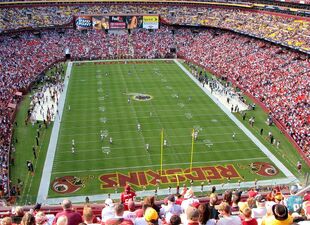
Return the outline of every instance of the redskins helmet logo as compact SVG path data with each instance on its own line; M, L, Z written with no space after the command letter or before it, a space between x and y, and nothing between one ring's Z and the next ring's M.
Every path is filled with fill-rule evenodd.
M265 176L268 177L277 175L279 172L277 168L269 163L263 162L255 162L250 164L249 165L250 169L251 167L251 172L254 173L255 173L261 176Z
M52 181L51 188L54 192L61 194L64 194L73 193L79 190L84 187L84 185L83 181L79 178L75 176L63 176L65 177L56 178Z

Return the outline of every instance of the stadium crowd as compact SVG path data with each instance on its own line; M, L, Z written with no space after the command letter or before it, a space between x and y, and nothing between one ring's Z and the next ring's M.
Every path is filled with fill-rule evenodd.
M145 12L159 14L163 22L172 24L189 25L205 25L215 27L224 28L246 33L263 38L269 39L273 41L282 43L306 51L310 51L310 24L309 19L305 18L301 19L297 18L264 13L260 12L235 9L206 7L207 6L189 6L161 5L157 6L141 5L118 4L116 5L94 5L56 6L30 7L0 8L0 32L25 28L49 27L57 25L73 24L73 17L77 15L92 14L145 14Z
M284 225L289 225L293 224L298 225L308 224L310 220L310 192L306 193L304 196L296 195L298 191L298 185L291 186L290 191L285 193L279 187L275 187L267 193L262 193L252 188L245 193L238 190L227 190L223 193L217 193L215 187L212 188L211 194L207 196L207 200L202 198L197 198L192 189L184 186L180 193L170 194L161 202L156 201L156 196L145 197L142 202L138 202L135 198L136 194L130 186L126 185L124 192L121 195L120 201L115 202L110 198L106 198L100 214L93 211L93 205L87 201L82 211L76 211L73 206L70 200L64 199L62 203L62 212L60 209L53 214L49 213L41 207L41 204L37 204L27 212L21 207L16 207L12 215L1 220L1 224L6 225L16 224L27 225L47 225L51 224L64 225L81 225L90 224L113 225L119 224L126 225L159 225L163 224L176 225L182 224L189 225Z
M309 158L309 117L307 89L309 86L310 66L309 57L303 56L298 53L285 50L267 43L231 33L219 31L202 31L194 40L190 45L179 47L179 56L205 67L221 76L225 76L235 84L254 96L264 103L271 112L275 118L285 125L287 131L301 147Z

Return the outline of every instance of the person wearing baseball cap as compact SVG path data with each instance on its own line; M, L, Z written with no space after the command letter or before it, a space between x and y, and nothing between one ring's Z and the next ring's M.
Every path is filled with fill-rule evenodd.
M258 221L259 222L260 222L262 218L266 215L267 211L265 204L266 203L265 198L261 195L260 194L255 197L256 203L256 208L253 208L252 211L252 217L257 219Z
M288 214L288 210L285 205L279 204L275 204L272 206L272 210L273 216L271 216L267 217L263 220L261 225L291 225L293 222L293 218Z
M194 196L194 192L193 192L192 188L191 188L187 190L184 196L185 200L184 199L181 205L182 210L185 212L186 212L187 207L188 207L194 204L199 203L199 200Z
M157 211L151 207L147 207L144 212L144 216L141 218L136 218L135 223L133 224L138 225L161 225L161 220L159 218Z
M108 198L105 201L105 206L102 210L102 214L101 212L102 217L102 221L105 222L109 219L112 218L113 218L114 214L114 204L112 199Z
M170 221L170 219L172 215L176 215L180 216L182 212L182 209L180 205L175 204L175 196L172 194L167 197L167 205L162 205L161 209L160 210L160 215L164 216L166 220L166 221Z

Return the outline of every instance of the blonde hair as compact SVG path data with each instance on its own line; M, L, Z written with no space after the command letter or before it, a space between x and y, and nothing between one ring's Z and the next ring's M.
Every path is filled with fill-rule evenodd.
M37 224L35 222L35 218L31 213L27 212L23 217L21 221L21 225L33 225Z
M252 210L248 207L246 208L242 211L243 215L247 218L250 218L252 213Z
M91 207L87 206L85 206L83 210L83 219L86 221L92 221L93 217L93 212Z
M12 220L11 217L6 217L1 220L1 225L11 225L12 224Z

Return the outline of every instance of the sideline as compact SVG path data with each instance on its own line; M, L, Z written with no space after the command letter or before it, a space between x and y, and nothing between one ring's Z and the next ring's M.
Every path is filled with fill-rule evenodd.
M207 192L211 192L212 187L215 186L217 190L222 190L231 189L229 190L246 189L251 188L255 186L255 181L248 181L250 182L232 183L226 183L214 185L215 184L207 185L203 185L203 192L201 192L201 186L193 186L191 187L197 196L204 194ZM65 197L70 200L74 203L81 203L85 202L85 198L88 197L91 203L98 202L104 202L105 199L109 198L116 199L120 199L120 195L123 190L122 188L119 188L118 191L110 194L102 194L87 196L81 196ZM155 193L155 188L152 190L138 191L136 192L137 196L141 198L149 196L168 196L169 194L176 193L176 188L172 188L169 192L168 188L162 189L157 189L157 193ZM282 179L278 179L266 180L258 181L256 185L261 186L267 186L280 184L287 183L287 178ZM45 201L46 204L55 205L60 205L64 198L60 197L61 198L50 198ZM180 187L181 191L183 187Z
M212 95L210 91L203 87L201 83L196 79L194 77L180 62L175 59L174 61L183 71L185 73L209 96L218 107L220 107L223 112L241 129L257 146L272 162L274 162L277 167L286 175L288 182L289 183L294 181L298 181L298 179L280 162L263 144L245 127L220 101L216 97Z
M56 149L57 142L60 128L60 124L63 112L66 97L68 86L69 80L71 73L73 63L69 61L65 76L63 93L61 93L61 94L58 107L59 115L58 117L56 114L54 123L48 148L44 165L41 179L39 188L36 202L39 203L46 203L46 201L48 194L50 183L52 171L54 160Z

